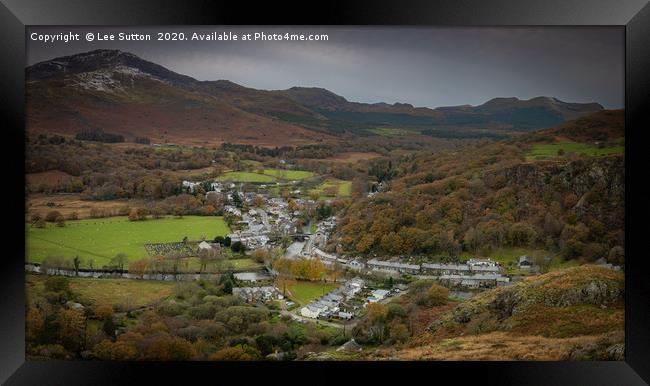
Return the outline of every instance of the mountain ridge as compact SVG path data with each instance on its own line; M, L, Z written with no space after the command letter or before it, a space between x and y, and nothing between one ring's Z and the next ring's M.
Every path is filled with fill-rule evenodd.
M96 50L57 58L29 66L26 70L28 105L37 106L39 110L28 109L29 128L38 132L55 128L66 122L76 130L83 128L99 128L129 134L152 134L152 125L167 126L163 117L148 124L141 121L131 124L127 112L132 113L134 108L154 109L156 115L165 115L162 104L168 105L170 111L185 117L185 121L169 117L175 124L175 136L199 135L197 140L268 142L277 129L285 134L272 141L309 142L336 141L336 137L346 132L358 135L369 135L368 130L377 127L408 128L416 135L427 129L435 137L435 129L443 128L461 131L468 129L485 128L526 131L552 126L604 108L596 103L567 103L552 97L539 97L523 100L515 97L505 98L494 98L479 106L462 105L435 108L417 107L407 103L367 103L355 102L324 88L296 86L283 90L260 90L243 86L226 79L203 81L172 71L158 64L119 50ZM216 128L189 115L195 107L201 107L208 111L206 120L221 124ZM109 118L97 120L97 116L109 113L104 106L112 106L123 127L116 127ZM79 106L71 105L68 100L74 100ZM169 132L169 127L161 130Z

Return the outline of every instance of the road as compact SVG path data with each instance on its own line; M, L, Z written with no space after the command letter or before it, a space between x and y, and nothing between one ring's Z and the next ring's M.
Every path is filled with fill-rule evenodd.
M291 244L290 244L288 248L286 249L285 254L284 256L290 259L300 256L301 252L304 247L305 243L303 242L295 242Z
M261 220L265 227L267 227L269 226L268 215L264 210L260 208L261 209L257 209L258 213L260 214Z

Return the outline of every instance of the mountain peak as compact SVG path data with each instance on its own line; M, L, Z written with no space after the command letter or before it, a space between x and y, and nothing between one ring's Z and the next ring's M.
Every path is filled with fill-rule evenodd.
M305 106L312 107L324 108L326 109L340 107L349 103L345 98L326 89L317 87L298 87L296 86L279 92L284 94L291 99Z
M40 62L28 67L26 73L27 79L32 80L41 80L85 73L104 70L112 70L128 68L153 77L176 84L185 84L197 82L193 78L173 72L160 65L145 60L131 53L122 51L115 49L100 49L91 51L52 59L48 61Z

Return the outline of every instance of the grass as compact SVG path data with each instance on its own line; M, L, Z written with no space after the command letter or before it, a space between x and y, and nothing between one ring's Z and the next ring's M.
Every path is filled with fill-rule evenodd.
M277 179L271 176L252 172L236 171L230 171L232 172L227 172L216 178L220 181L245 182L268 183L275 182Z
M94 305L103 305L108 304L118 307L138 308L156 303L170 296L176 284L172 282L140 280L120 279L69 278L70 287L72 291L80 296L82 303ZM44 291L43 284L48 276L36 275L26 275L26 284L28 293L32 291L38 293Z
M316 174L310 171L298 170L270 169L266 169L253 172L241 171L229 171L216 178L221 181L245 182L264 183L270 183L275 182L278 180L299 180L315 176Z
M315 176L316 174L310 171L298 170L271 169L266 169L262 172L266 175L281 179L288 180L299 180Z
M67 221L65 227L60 228L48 223L46 228L39 229L26 225L27 251L26 260L30 262L41 262L46 256L62 256L69 259L77 255L86 261L91 257L94 261L94 267L100 267L108 262L112 257L119 253L125 253L130 261L148 256L143 244L149 243L179 242L186 236L191 240L196 240L203 235L210 240L219 235L225 235L229 233L229 228L221 217L186 216L180 219L170 217L133 222L124 217Z
M287 288L291 299L302 305L305 305L340 286L336 283L310 282L304 281L295 281L288 285Z
M381 127L383 128L375 128L367 129L367 131L373 134L386 137L398 137L405 136L413 134L417 134L417 132L415 131L397 128Z
M240 259L231 259L227 260L227 263L231 265L235 269L241 269L258 268L262 265L249 258L242 258Z
M600 148L596 145L588 143L568 142L558 142L560 143L542 144L534 144L531 149L526 155L528 160L542 160L558 156L558 151L563 150L565 154L573 153L591 156L602 156L614 154L622 154L624 151L624 145L622 144Z
M320 195L319 199L322 200L332 199L338 197L347 197L351 195L352 181L347 181L335 179L329 179L320 184L311 190L318 192ZM333 189L336 192L335 196L328 192Z
M529 308L524 312L518 314L511 319L512 327L511 331L521 333L533 335L540 335L552 338L561 338L582 335L595 335L624 329L624 313L622 308L602 308L592 305L583 304L567 307L552 307L541 305L536 305Z

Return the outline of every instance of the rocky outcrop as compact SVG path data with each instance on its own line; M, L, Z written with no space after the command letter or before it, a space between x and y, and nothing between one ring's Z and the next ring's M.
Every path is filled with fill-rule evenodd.
M519 314L524 313L533 306L562 307L568 307L582 305L591 305L603 308L622 302L624 295L623 273L606 268L590 265L586 265L553 272L523 280L511 286L497 288L478 295L466 302L459 305L446 316L447 321L459 324L466 324L480 316L481 320L490 319L498 322ZM443 321L429 328L434 331L444 323L444 316Z

